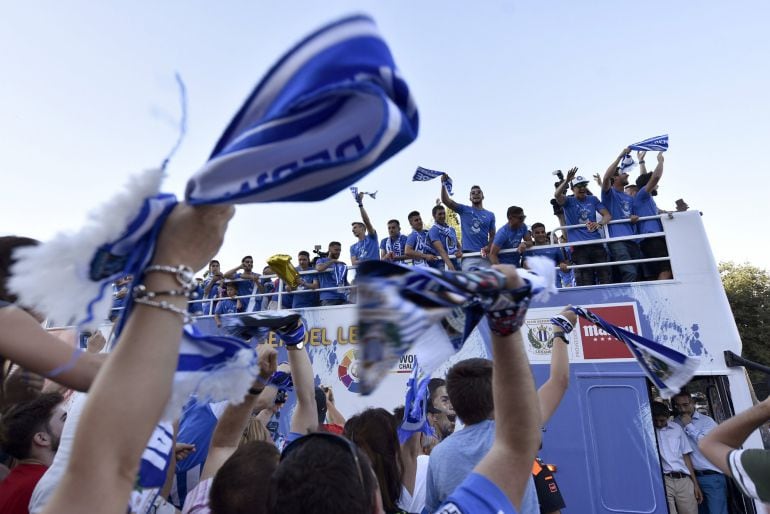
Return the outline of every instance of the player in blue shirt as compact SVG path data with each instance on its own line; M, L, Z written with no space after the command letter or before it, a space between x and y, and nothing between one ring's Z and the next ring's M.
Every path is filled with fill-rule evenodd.
M452 200L447 191L445 185L450 176L443 174L441 180L441 199L444 205L458 213L460 218L462 247L462 253L480 253L480 256L465 257L462 262L463 270L481 267L488 267L491 263L486 257L490 250L496 233L496 223L494 213L483 208L484 193L478 185L471 186L469 198L471 202L471 206L462 205Z
M220 263L218 260L211 260L209 264L209 268L207 276L203 284L203 299L211 300L207 302L204 302L203 307L204 314L208 315L213 313L216 303L214 299L218 298L220 289L220 284L222 284L224 280L224 276L221 272Z
M628 184L629 173L621 172L619 165L622 159L631 151L627 148L623 150L607 169L602 180L601 202L606 206L614 220L630 220L623 223L613 223L608 226L609 236L612 238L634 236L637 230L631 220L632 213L633 199L629 194L625 192L625 188ZM607 246L613 261L625 261L639 258L641 255L637 244L632 238L621 241L609 241ZM637 264L623 264L615 267L616 273L621 282L634 282L637 278ZM643 153L639 152L640 160L643 166Z
M459 248L455 229L446 223L446 209L441 205L437 205L432 208L432 213L435 222L427 234L431 245L434 249L441 257L445 269L453 271L458 269L459 259L462 259L462 250Z
M300 282L297 291L310 291L292 294L292 309L315 307L320 305L319 293L315 291L320 287L317 273L300 274ZM299 252L298 257L299 266L295 269L301 273L312 271L314 270L310 265L310 257L309 252L303 250Z
M510 264L520 267L522 253L534 244L528 228L524 221L526 217L522 208L517 206L510 206L507 211L507 218L508 222L495 234L493 243L489 253L489 260L494 264L504 263L505 264ZM511 250L512 248L515 252L500 253L501 250Z
M252 256L248 255L241 260L241 265L224 273L224 278L236 281L238 292L237 294L241 299L244 305L244 309L250 311L259 309L250 308L254 297L250 298L244 298L247 296L263 292L259 281L260 275L253 272L253 260ZM261 300L257 298L256 302L258 305Z
M472 472L436 511L442 514L514 514L519 510L540 441L540 408L519 325L525 316L525 283L513 267L504 265L497 268L506 275L511 303L500 312L488 312L493 354L493 397L496 427L491 449L474 468ZM290 438L271 480L271 510L278 512L306 512L310 514L325 512L361 513L381 512L381 499L378 483L367 454L347 439L328 433L318 432L303 436L295 411ZM295 388L299 398L303 388L295 378ZM306 382L312 388L312 369ZM308 411L308 422L317 423ZM296 376L294 362L291 375ZM290 357L299 352L289 352Z
M350 247L351 264L355 265L366 260L378 260L380 259L377 233L373 226L363 205L363 193L357 195L358 204L363 221L363 223L357 221L352 223L352 233L359 240Z
M409 258L405 255L407 240L407 236L401 234L400 223L397 219L390 219L387 225L388 233L388 237L383 239L380 243L380 255L381 259L393 262L405 260Z
M633 211L638 217L655 216L661 212L652 197L657 195L658 184L663 174L664 158L663 153L659 152L657 156L657 166L651 174L647 172L643 162L639 165L641 173L635 182L639 190L633 198ZM645 258L668 257L667 245L664 236L641 239L640 245L642 253ZM646 271L645 278L650 279L664 280L673 278L670 261L661 261L648 264L643 267ZM661 222L657 219L640 221L636 224L638 234L648 234L664 231Z
M412 264L416 266L426 266L437 267L441 264L441 260L435 250L431 245L429 240L428 231L424 229L423 222L419 211L411 211L408 216L408 220L413 231L407 238L406 247L406 256L412 260Z
M322 306L326 306L341 305L347 303L346 289L334 289L322 290L326 288L340 288L347 285L347 265L339 259L341 251L341 244L335 241L331 241L328 247L328 257L317 259L315 270L319 272L318 276L319 284L321 290L319 295Z
M569 170L566 178L559 185L554 194L557 203L563 207L567 225L583 225L582 227L567 229L567 236L570 243L581 243L587 241L601 240L603 236L603 228L612 218L608 210L597 197L587 194L588 180L581 176L576 176L577 167ZM603 243L596 244L578 244L573 247L572 260L575 265L602 263L609 261ZM605 266L575 269L577 286L600 284L607 284L611 282L611 276L609 268ZM574 196L566 197L565 192L571 180ZM602 217L597 223L596 212L601 213Z

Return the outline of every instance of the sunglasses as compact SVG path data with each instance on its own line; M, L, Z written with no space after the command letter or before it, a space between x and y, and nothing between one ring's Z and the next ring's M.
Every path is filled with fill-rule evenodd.
M313 432L297 439L288 444L284 449L280 457L279 462L283 461L286 456L311 440L317 440L321 439L331 442L344 449L352 456L357 472L360 485L365 490L363 475L355 444L346 438L329 432Z

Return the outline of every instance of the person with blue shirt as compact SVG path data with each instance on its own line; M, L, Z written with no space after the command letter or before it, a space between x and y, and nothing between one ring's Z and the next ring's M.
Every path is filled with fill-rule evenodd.
M380 258L377 233L373 226L363 205L363 192L357 195L358 206L362 217L363 223L358 221L352 223L352 233L359 240L350 247L351 265L356 265L361 262L368 260L378 260Z
M428 231L424 229L423 222L419 211L411 211L408 216L408 220L413 230L407 239L405 252L407 257L411 259L414 266L428 266L436 268L442 264L441 259L430 243Z
M310 265L310 257L309 252L303 250L298 253L298 260L299 266L295 269L300 273L299 284L295 291L309 291L305 292L295 293L291 295L292 301L292 309L315 307L320 305L319 293L315 291L320 287L317 273L306 273L314 270Z
M659 152L657 156L658 164L652 173L647 172L643 160L643 154L640 160L640 175L636 181L638 191L633 198L633 213L639 217L656 216L661 212L652 197L657 195L658 182L662 178L664 161L663 153ZM665 235L651 238L643 238L640 243L641 251L645 258L668 257ZM649 280L664 280L673 278L669 260L649 263L642 268L646 271L645 278ZM646 234L662 232L663 228L659 219L642 220L637 223L637 234Z
M209 269L203 284L203 299L211 300L203 303L203 310L205 315L213 314L213 311L216 305L214 299L218 298L220 290L220 285L224 280L224 276L221 272L220 267L220 262L217 260L211 260L209 264Z
M629 182L629 174L619 168L620 162L630 152L629 148L624 148L614 161L608 167L602 179L601 188L601 201L608 208L613 220L630 220L626 222L609 224L608 229L610 238L628 237L636 234L636 228L631 221L633 202L633 197L624 191ZM633 260L641 256L637 243L632 239L626 239L621 241L611 241L606 244L613 262ZM621 282L634 282L637 278L637 264L624 264L616 266L617 273Z
M510 264L520 267L522 254L525 250L533 245L532 237L527 226L524 222L526 216L522 208L517 206L510 206L506 214L508 221L494 236L494 240L489 253L489 259L492 264L500 264L498 263ZM515 252L500 253L501 250L511 250L513 248Z
M321 302L321 306L327 306L342 305L347 303L346 290L341 288L347 285L347 265L339 259L341 252L341 244L335 241L331 241L328 247L328 257L317 259L315 270L319 272L318 277L320 289L319 296Z
M542 256L551 259L558 268L556 279L556 287L570 287L573 285L574 275L568 267L570 261L565 257L564 248L552 246L549 236L543 223L537 222L532 225L531 232L534 245L527 249L523 256L523 267L528 269L526 258L533 256ZM563 282L560 275L572 277L568 282Z
M214 318L217 328L222 326L220 315L231 314L242 312L244 312L243 301L237 297L238 290L236 282L227 282L225 285L226 297L219 301L215 309Z
M459 261L462 257L462 251L459 247L456 234L455 229L446 223L446 209L439 204L433 207L432 212L435 222L428 233L428 238L432 247L440 256L444 264L443 268L454 272L459 266Z
M567 237L569 242L574 244L572 252L572 260L575 265L582 265L608 262L608 257L603 243L591 244L585 244L584 242L601 240L603 236L603 229L612 218L606 207L597 197L587 194L587 187L589 180L581 176L576 176L577 167L570 169L565 179L559 185L554 194L557 203L563 207L567 225L583 225L580 227L567 229ZM605 266L587 268L579 268L575 270L576 284L580 286L599 284L608 284L612 281L609 268ZM567 186L571 183L574 196L567 197L565 193ZM603 217L597 222L596 215L598 211Z
M401 234L400 222L396 219L392 219L387 222L388 237L383 239L380 243L380 255L381 259L393 262L398 261L403 261L409 258L405 255L407 236Z
M244 309L250 312L254 310L254 304L260 302L253 295L263 292L259 281L260 275L253 272L253 260L252 256L248 255L241 260L241 265L224 273L224 279L233 280L236 282L238 291L237 294L241 298L244 303ZM251 298L244 298L247 296L251 296Z
M446 183L449 177L446 173L441 178L441 199L445 206L456 212L460 218L462 249L463 253L478 253L482 255L463 258L462 269L467 271L474 268L489 267L490 261L487 257L495 238L496 230L495 214L483 208L484 193L478 185L472 185L469 197L471 204L470 206L459 204L451 199L446 188Z

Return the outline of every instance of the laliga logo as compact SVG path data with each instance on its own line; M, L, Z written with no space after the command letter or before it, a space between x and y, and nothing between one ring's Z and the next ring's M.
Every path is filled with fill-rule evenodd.
M350 349L344 356L338 368L338 375L339 379L348 390L353 393L360 393L359 372L358 374L359 363L356 349Z

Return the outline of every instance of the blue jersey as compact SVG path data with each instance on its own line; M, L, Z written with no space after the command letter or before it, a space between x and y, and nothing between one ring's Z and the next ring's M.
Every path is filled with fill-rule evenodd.
M463 252L479 252L481 248L489 244L489 232L495 230L495 215L490 211L483 209L476 209L470 206L458 204L456 211L460 218Z
M542 256L550 258L554 261L555 265L559 265L563 260L565 260L561 250L561 248L543 245L539 247L537 246L532 247L527 250L524 255L525 259L531 256Z
M510 224L506 223L501 229L497 231L494 240L494 244L498 246L501 250L513 249L517 249L528 232L528 226L522 223L518 228L511 228ZM511 264L519 266L521 257L517 251L512 253L505 253L499 254L499 262L506 264Z
M614 220L628 219L632 215L633 197L623 192L618 191L611 187L610 189L601 193L601 201L606 206ZM636 233L634 225L629 222L624 223L615 223L608 226L610 237L617 237L633 235Z
M656 204L652 197L645 188L641 188L635 196L633 200L633 213L641 217L658 215L658 209ZM644 234L662 232L662 225L659 219L639 221L638 223L637 230L639 234Z
M597 222L596 212L607 208L603 205L597 197L589 195L582 201L578 200L575 196L568 196L563 206L567 225L585 225L588 221ZM597 230L590 233L585 226L580 228L568 229L568 239L570 243L598 239L603 237L602 230Z
M394 239L389 238L391 237L384 238L380 243L380 250L386 253L392 252L396 256L402 256L405 254L405 250L407 243L407 236L400 234Z
M431 244L435 241L440 242L444 249L446 251L450 258L454 257L458 249L458 244L455 230L452 226L444 225L434 224L428 232L428 238Z
M328 288L341 287L347 285L347 265L341 262L337 262L322 272L319 271L318 276L320 288ZM336 300L340 299L345 300L346 298L345 290L328 290L319 292L320 300ZM322 264L331 260L327 258L322 258L317 260L317 265Z
M516 510L504 492L494 483L483 475L473 472L460 485L437 510L434 514L516 514Z
M230 314L238 312L242 312L246 309L243 308L244 303L248 301L248 299L235 300L228 297L221 300L217 303L215 310L215 314L221 315L222 314ZM239 300L241 303L241 309L237 309L237 303Z
M292 299L292 303L291 308L296 309L300 308L315 307L320 305L319 292L312 292L293 294L291 295ZM318 274L313 273L311 274L305 274L300 277L302 280L309 284L318 279ZM301 285L296 289L299 291L313 291L303 286ZM300 268L296 268L297 272L307 271Z
M378 242L376 233L372 234L367 234L363 239L351 245L350 250L351 259L354 257L360 262L368 260L379 260Z
M406 245L412 247L414 251L423 254L438 255L436 251L430 243L428 232L427 230L420 231L422 232L414 231L407 237ZM421 259L413 259L413 265L426 265L425 261Z
M237 272L234 276L234 280L238 280L235 283L237 287L237 296L247 296L251 294L256 292L255 283L250 279L245 279L241 280L242 274ZM243 302L248 302L248 298L246 298L241 300L245 301Z

